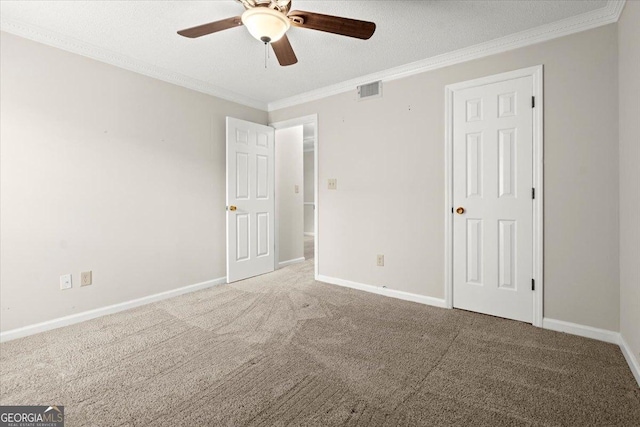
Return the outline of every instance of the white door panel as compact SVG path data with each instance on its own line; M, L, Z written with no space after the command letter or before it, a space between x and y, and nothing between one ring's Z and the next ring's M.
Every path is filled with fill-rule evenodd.
M463 214L453 213L453 306L459 308L529 322L533 320L533 293L531 287L533 272L533 207L531 194L533 179L533 119L531 101L533 90L533 77L524 77L456 91L453 100L453 205L464 209Z
M274 186L274 131L271 127L227 117L227 283L274 271L274 225L275 221Z

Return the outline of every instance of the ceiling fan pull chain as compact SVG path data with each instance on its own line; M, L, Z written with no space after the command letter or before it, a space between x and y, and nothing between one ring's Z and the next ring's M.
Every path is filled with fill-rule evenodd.
M264 43L265 49L265 69L267 69L268 50L268 43L266 42Z

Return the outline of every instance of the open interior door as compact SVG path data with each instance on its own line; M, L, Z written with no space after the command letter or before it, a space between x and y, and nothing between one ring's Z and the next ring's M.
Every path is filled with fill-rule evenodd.
M226 191L227 211L226 221L227 229L227 283L274 271L275 208L274 197L275 176L274 169L274 129L267 126L228 117L226 121L227 139Z

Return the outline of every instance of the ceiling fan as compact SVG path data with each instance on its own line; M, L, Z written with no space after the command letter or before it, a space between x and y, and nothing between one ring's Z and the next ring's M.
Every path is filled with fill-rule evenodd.
M236 0L244 6L245 11L242 15L221 20L178 31L179 35L190 38L196 38L238 26L245 25L252 36L265 44L270 44L281 66L297 64L297 59L286 34L291 26L310 29L362 39L369 39L375 31L376 23L303 11L291 11L291 0Z

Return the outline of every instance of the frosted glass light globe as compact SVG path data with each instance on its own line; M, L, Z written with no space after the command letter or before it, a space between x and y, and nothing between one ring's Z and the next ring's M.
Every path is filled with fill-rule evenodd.
M285 34L290 27L289 19L281 12L265 7L256 7L245 11L242 15L241 20L253 37L265 43L276 42Z

